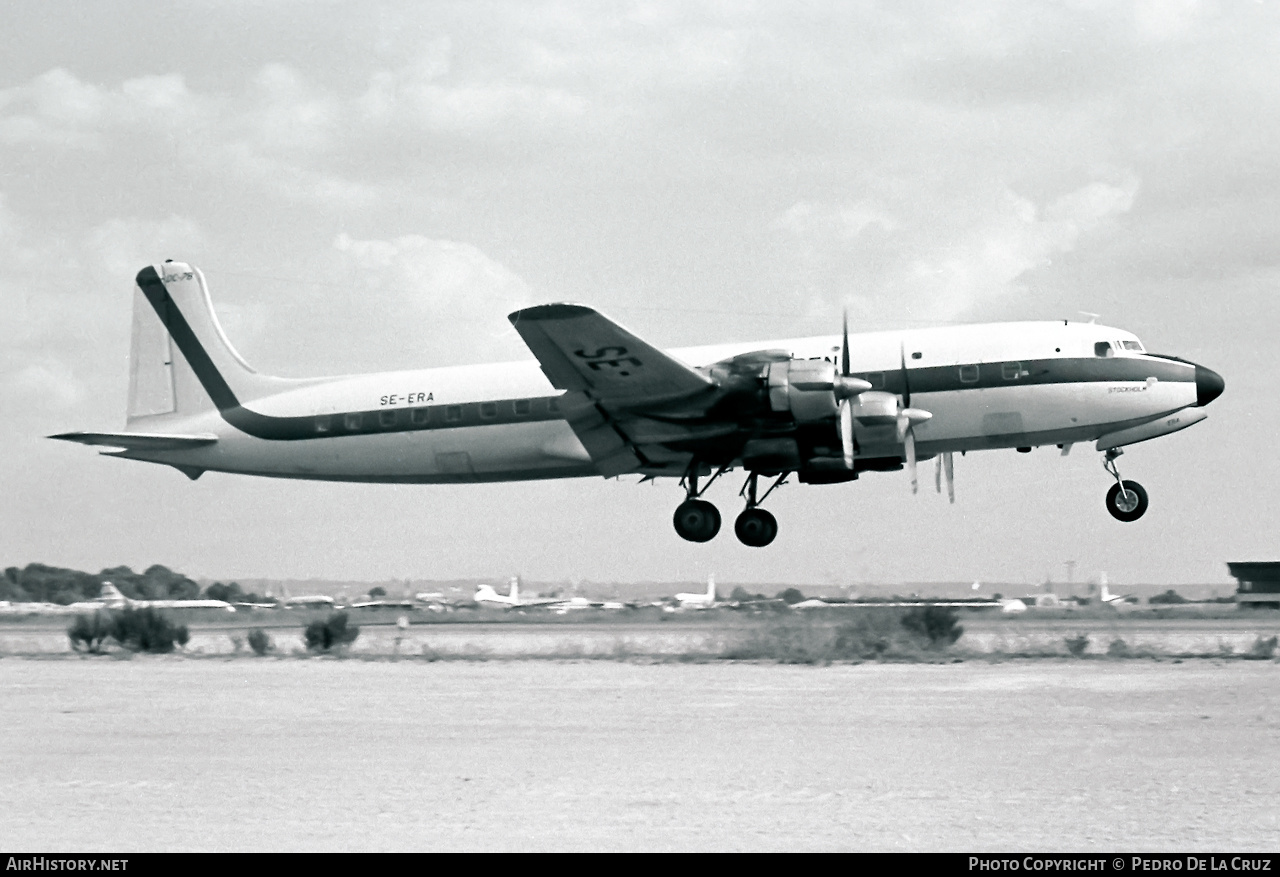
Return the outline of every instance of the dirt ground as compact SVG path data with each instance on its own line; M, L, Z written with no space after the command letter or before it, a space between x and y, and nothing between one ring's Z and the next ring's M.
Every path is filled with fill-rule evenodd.
M537 661L439 662L374 660L141 657L1 658L0 827L10 851L285 850L775 850L1144 851L1274 850L1280 843L1280 773L1274 765L1280 738L1280 664L1269 661L1071 661L803 667L773 665Z

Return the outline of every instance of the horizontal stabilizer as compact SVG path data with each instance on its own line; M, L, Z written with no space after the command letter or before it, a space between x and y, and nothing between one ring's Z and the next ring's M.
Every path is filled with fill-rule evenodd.
M49 436L49 438L84 444L143 451L181 450L215 444L217 437L211 434L189 435L151 433L105 433L72 432Z

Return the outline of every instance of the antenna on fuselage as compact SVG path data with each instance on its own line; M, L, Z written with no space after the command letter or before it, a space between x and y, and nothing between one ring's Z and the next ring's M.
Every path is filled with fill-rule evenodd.
M1094 324L1100 316L1100 314L1090 312L1082 311L1078 311L1078 313L1084 316L1089 317L1088 324Z

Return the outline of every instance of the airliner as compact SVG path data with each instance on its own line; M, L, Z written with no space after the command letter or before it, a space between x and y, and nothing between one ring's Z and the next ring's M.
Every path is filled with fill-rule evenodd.
M708 575L706 592L677 593L674 597L680 607L698 609L715 607L717 600L717 596L714 575Z
M110 581L104 581L101 586L100 595L94 600L78 602L69 605L66 609L71 612L111 609L115 610L128 608L139 609L212 609L233 612L237 611L232 605L224 601L211 599L133 599L126 596Z
M1052 321L986 324L849 334L847 317L840 335L659 350L589 306L559 303L522 308L507 317L537 360L295 380L259 374L240 357L217 322L203 273L187 263L168 261L143 268L136 277L126 431L69 432L51 438L105 447L104 454L173 466L193 480L210 471L284 478L387 483L463 483L628 475L676 481L685 493L673 516L677 535L696 543L709 542L721 529L720 511L703 497L712 483L736 470L744 474L734 532L745 546L766 547L778 533L777 519L761 506L774 490L787 483L827 485L853 481L865 474L906 469L915 492L918 461L937 458L937 486L954 498L953 454L973 451L1057 446L1065 456L1075 444L1092 440L1112 481L1105 507L1118 521L1136 522L1149 507L1143 486L1121 478L1115 462L1127 446L1179 431L1206 418L1205 407L1225 389L1219 373L1181 358L1149 353L1133 333L1089 322Z
M568 601L558 598L543 598L521 599L519 591L519 576L510 578L509 587L509 593L505 595L499 594L491 585L483 584L479 586L473 598L476 603L483 605L496 606L504 608L525 608L559 606Z

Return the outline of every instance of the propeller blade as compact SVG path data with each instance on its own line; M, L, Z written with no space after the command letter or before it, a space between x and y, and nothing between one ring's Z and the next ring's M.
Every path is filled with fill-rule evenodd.
M952 452L946 452L941 455L950 504L954 504L955 500L953 455Z
M900 410L896 419L896 434L898 443L905 443L908 434L911 426L911 422L904 410Z
M906 458L913 494L918 494L917 464L914 433L912 429L908 427L905 438L905 443Z
M847 306L843 313L842 353L841 358L841 375L845 377L849 377L851 373Z
M848 398L840 402L839 415L839 426L844 462L847 469L854 469L854 447L852 403Z
M937 493L941 494L942 490L942 465L943 455L939 455L937 458L937 462L935 472L935 488Z
M911 404L910 399L910 390L908 372L905 361L905 347L904 343L900 343L900 359L903 384L903 408L910 408Z

